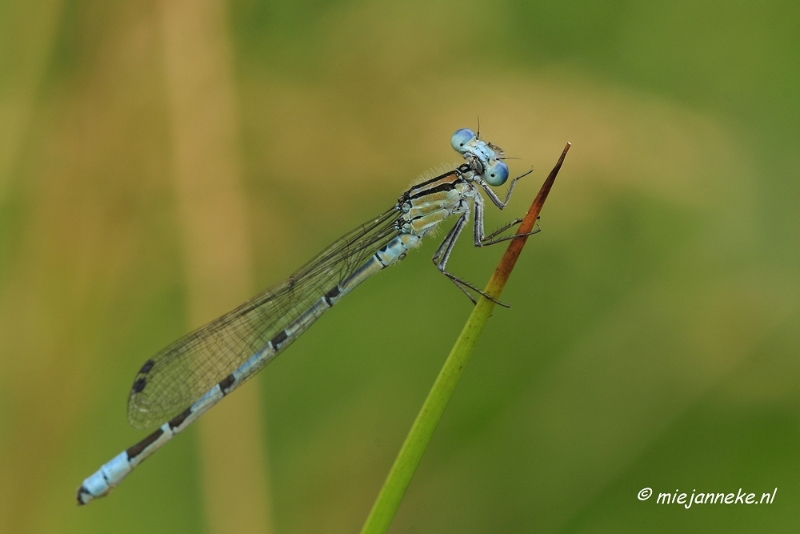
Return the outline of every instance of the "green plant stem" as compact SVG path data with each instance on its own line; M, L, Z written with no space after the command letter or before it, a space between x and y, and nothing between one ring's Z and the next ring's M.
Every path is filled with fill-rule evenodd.
M491 300L481 297L472 312L454 345L406 438L362 529L360 534L382 534L387 531L427 445L449 401L472 351L495 305ZM527 236L510 240L509 246L485 289L485 293L498 300L527 239ZM571 145L568 143L556 165L548 176L518 229L517 235L531 232L568 151Z

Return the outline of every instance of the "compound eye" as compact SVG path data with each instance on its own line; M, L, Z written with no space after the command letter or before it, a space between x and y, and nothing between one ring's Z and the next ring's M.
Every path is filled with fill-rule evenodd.
M507 181L509 174L509 170L506 164L502 161L496 161L491 165L489 166L483 174L484 181L493 186L498 186L503 184Z
M469 142L475 138L476 134L472 130L465 128L456 131L453 135L451 139L451 144L454 149L458 152L463 154L467 151Z

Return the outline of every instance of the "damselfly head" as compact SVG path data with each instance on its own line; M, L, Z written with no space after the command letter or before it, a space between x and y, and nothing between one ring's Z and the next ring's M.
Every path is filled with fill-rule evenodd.
M464 128L456 131L451 138L451 145L458 152L462 154L476 173L488 184L494 186L502 185L508 180L509 170L506 164L500 160L504 152L497 146L479 139L474 131Z

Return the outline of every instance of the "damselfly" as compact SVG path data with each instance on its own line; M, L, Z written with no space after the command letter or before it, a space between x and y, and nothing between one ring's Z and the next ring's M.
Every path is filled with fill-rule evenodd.
M528 172L512 180L505 199L501 201L489 186L502 186L508 179L509 171L500 148L483 140L470 129L460 129L452 136L451 145L467 161L454 169L418 184L403 193L392 208L343 236L283 282L263 292L239 307L177 341L146 361L139 371L131 389L128 402L128 419L135 428L146 428L160 424L159 428L140 442L119 454L86 479L77 491L78 504L85 504L110 492L140 463L276 357L325 312L367 278L402 259L444 220L457 215L457 221L434 254L433 261L437 268L476 303L473 293L490 298L478 288L448 272L446 266L455 243L467 224L472 204L474 211L473 245L480 247L521 236L497 237L522 220L514 220L489 235L484 234L484 193L501 211L508 204L516 182Z

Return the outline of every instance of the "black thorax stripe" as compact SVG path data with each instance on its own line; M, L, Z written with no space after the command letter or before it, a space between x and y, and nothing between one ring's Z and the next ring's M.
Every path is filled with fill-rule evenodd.
M461 176L457 172L453 171L417 185L409 189L404 196L405 200L409 200L421 197L434 192L451 190L455 184L461 181Z
M448 171L448 172L425 181L415 185L415 186L410 189L413 190L418 189L452 176L457 178L461 176L456 170Z

